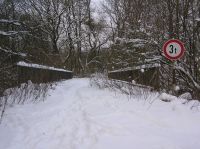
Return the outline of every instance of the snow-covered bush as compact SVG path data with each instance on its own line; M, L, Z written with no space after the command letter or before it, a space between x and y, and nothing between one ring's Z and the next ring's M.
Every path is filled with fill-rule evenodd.
M29 83L25 83L21 84L21 86L17 88L13 88L9 89L4 92L4 97L2 98L7 98L9 104L23 104L27 102L33 102L44 101L46 97L48 94L49 89L51 89L53 88L53 84L49 83L45 84L34 84L30 81L27 82Z
M51 89L54 89L55 84L48 83L46 84L34 84L30 81L27 82L29 83L22 83L20 87L12 88L8 89L4 92L2 97L0 97L0 120L1 120L5 111L6 106L9 105L17 104L34 103L42 101L44 101L48 95L48 91Z
M96 73L96 74L91 75L90 81L90 85L94 87L98 87L100 89L108 89L111 91L112 91L127 95L128 98L131 99L145 100L151 104L155 101L158 100L160 100L164 102L170 102L172 104L177 102L181 104L187 105L191 110L199 110L200 106L200 102L197 100L193 100L191 94L189 93L185 93L178 97L162 92L156 92L154 91L150 88L139 84L126 82L127 81L116 80L110 79L105 75L100 73Z
M138 84L128 82L119 80L110 79L106 76L102 74L98 73L92 75L90 81L90 85L93 86L97 87L101 89L107 88L108 89L112 91L119 92L123 94L128 95L129 98L136 97L141 97L137 99L147 99L153 95L156 96L154 97L158 96L158 94L157 92L153 92L152 89L152 88Z
M192 95L188 92L181 94L178 98L190 100L192 100Z

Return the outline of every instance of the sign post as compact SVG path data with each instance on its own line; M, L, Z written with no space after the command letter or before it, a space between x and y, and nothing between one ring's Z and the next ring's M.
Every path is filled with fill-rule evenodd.
M175 73L175 61L179 60L184 54L185 50L184 44L179 40L177 39L170 39L172 40L168 40L167 43L166 41L163 47L163 53L166 58L173 62L172 67L172 77L173 75L172 82L172 86L174 89L176 84Z

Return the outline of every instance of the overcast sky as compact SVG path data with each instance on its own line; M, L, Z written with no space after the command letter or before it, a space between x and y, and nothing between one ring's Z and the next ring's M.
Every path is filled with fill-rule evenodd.
M104 0L91 0L92 4L92 6L98 7L102 4L100 3Z

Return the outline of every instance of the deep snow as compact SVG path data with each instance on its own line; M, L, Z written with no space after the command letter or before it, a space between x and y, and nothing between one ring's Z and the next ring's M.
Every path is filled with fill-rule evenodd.
M89 83L89 79L73 79L59 83L55 90L51 91L50 95L46 101L35 104L15 105L8 108L4 116L3 122L0 126L0 149L200 149L200 113L196 109L191 110L192 102L187 104L182 104L181 99L174 100L171 102L164 102L158 99L154 96L147 100L137 98L129 99L124 95L106 90L100 90L94 87L90 87ZM149 103L154 100L153 104Z

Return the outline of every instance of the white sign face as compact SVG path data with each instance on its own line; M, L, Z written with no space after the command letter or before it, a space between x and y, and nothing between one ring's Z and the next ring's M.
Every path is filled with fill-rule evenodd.
M168 45L166 51L169 56L172 57L176 57L180 55L181 53L181 47L178 43L174 42L173 42L169 44Z
M184 46L181 41L174 39L172 40L170 40L165 43L163 47L163 52L166 58L170 59L171 60L176 60L182 57L184 53L185 49Z

